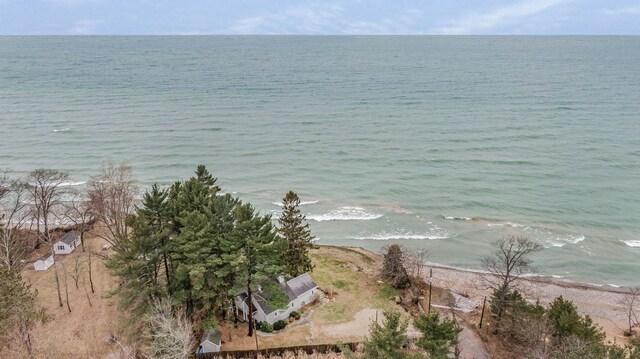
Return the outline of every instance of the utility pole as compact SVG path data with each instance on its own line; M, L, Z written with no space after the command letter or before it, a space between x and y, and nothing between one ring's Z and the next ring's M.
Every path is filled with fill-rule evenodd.
M481 315L479 327L481 329L482 327L484 314L485 310L486 300L486 295L484 298L482 310Z
M431 312L431 308L432 290L432 268L430 268L429 285L429 293L428 310L428 314L432 313Z
M251 318L253 319L254 332L256 348L255 357L257 359L258 357L258 352L259 348L258 341L258 331L256 327L255 326L255 317ZM250 309L248 310L251 310L251 306Z

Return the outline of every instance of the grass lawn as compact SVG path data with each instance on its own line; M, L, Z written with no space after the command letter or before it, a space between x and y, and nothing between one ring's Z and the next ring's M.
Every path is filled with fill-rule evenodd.
M379 282L378 270L382 263L382 259L357 248L352 248L325 246L321 246L311 252L313 263L315 267L312 274L314 279L320 288L331 297L335 297L335 301L329 303L315 310L312 319L316 325L320 325L341 323L353 320L355 314L363 309L370 308L388 309L395 306L392 301L399 292L385 283Z

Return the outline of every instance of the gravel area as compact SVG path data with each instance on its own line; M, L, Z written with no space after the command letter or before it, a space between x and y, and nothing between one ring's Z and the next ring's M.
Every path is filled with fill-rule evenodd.
M544 306L560 295L576 304L580 313L591 316L607 333L609 339L620 338L622 330L625 326L625 312L623 307L620 303L627 289L608 286L597 286L588 284L568 282L553 278L543 277L526 277L518 280L518 288L526 298L533 301L539 300ZM433 285L442 288L447 288L454 292L467 298L462 306L469 307L480 306L484 296L490 293L483 278L486 274L430 264L425 267L433 269ZM427 274L425 279L428 280L428 270L423 270ZM463 304L458 299L458 305Z

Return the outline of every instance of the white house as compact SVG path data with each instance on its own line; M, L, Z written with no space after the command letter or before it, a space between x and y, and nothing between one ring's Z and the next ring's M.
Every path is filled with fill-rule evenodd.
M286 308L272 308L268 302L272 294L262 291L252 292L253 311L253 315L256 321L263 322L265 321L272 324L279 320L286 320L291 312L299 309L315 300L315 296L318 291L318 287L309 273L304 273L286 282L281 275L278 279L279 284L283 291L289 297L289 302ZM244 292L235 297L236 316L245 321L248 320L248 313L249 309L247 292Z
M221 332L215 328L211 328L204 333L198 348L197 354L201 354L213 352L219 352L221 348Z
M77 247L81 244L80 233L76 231L70 231L65 234L61 239L54 244L54 250L55 254L68 254L74 251L76 247Z
M34 262L34 269L37 271L44 271L54 264L54 258L53 253L48 253L38 259Z

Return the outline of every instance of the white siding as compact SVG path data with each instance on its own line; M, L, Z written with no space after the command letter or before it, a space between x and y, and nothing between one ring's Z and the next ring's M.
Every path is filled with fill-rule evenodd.
M207 340L199 345L202 347L202 353L217 352L221 351L220 350L220 346L211 342Z
M69 254L73 252L77 246L77 242L79 242L79 239L69 244L71 245L68 245L60 241L55 243L54 246L54 253L57 254Z
M255 314L254 315L255 321L260 322L266 321L272 324L272 322L267 319L269 319L265 314L264 312L260 307L256 306L257 308L257 310Z
M37 271L43 271L48 269L54 262L53 256L51 256L43 260L44 259L41 259L37 260L34 264L34 269Z

